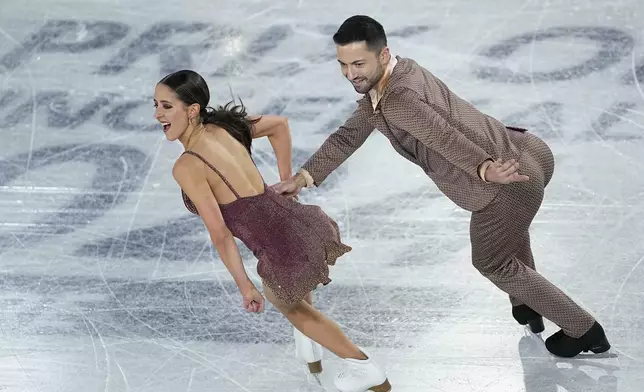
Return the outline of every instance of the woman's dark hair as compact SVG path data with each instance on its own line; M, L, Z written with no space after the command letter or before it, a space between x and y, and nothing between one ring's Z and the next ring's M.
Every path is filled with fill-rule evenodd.
M240 105L235 105L233 101L228 102L226 105L215 108L208 106L210 95L208 85L201 75L191 70L180 70L166 76L158 82L172 89L180 100L188 106L196 103L200 105L200 117L203 124L213 124L221 127L237 140L244 145L248 152L251 153L251 149L253 130L253 126L259 119L249 119L245 108L240 99Z

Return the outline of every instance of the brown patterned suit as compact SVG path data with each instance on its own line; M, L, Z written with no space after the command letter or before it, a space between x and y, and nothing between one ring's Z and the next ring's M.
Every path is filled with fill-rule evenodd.
M568 336L579 337L589 330L595 319L536 271L530 246L529 227L542 202L545 188L552 176L554 168L554 158L549 148L542 140L522 129L507 127L496 119L482 113L450 91L438 78L410 59L397 57L389 82L379 102L372 106L372 98L368 93L360 100L354 113L337 131L330 135L320 148L302 167L302 171L317 186L361 146L375 128L387 137L395 150L405 158L421 167L443 193L456 204L472 213L470 231L473 265L497 286L509 295L512 305L525 304L563 329ZM478 166L486 160L499 158L504 161L514 158L520 162L520 172L530 177L529 181L504 185L484 182L477 173Z

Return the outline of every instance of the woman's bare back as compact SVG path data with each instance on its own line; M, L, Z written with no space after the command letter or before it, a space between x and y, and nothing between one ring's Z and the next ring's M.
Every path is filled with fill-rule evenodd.
M200 135L194 135L199 137L190 150L200 155L220 172L242 198L254 196L264 192L264 180L252 160L245 147L225 130L215 125L208 124ZM208 183L219 204L229 204L237 199L219 175L209 168L203 162L199 161L203 165ZM179 160L199 160L198 158L185 153Z
M232 236L242 241L258 260L257 271L263 282L281 303L292 304L299 302L318 285L330 283L328 266L335 264L335 260L352 249L341 242L338 224L317 206L302 204L268 189L244 146L222 129L217 127L211 127L192 142L186 142L188 153L183 154L176 163L180 166L178 182L184 184L187 189L182 189L182 196L185 206L190 212L200 215L213 232L229 232ZM208 204L213 194L220 208ZM201 208L197 209L193 200L199 200ZM230 184L233 192L222 178ZM204 177L209 187L204 186Z

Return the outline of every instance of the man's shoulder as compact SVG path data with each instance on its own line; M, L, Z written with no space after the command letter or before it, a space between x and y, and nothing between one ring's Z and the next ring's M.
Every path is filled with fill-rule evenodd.
M428 69L421 65L415 60L411 58L396 56L397 60L397 64L392 73L392 75L398 74L401 76L412 76L416 74L431 73Z
M431 73L421 66L414 59L397 57L398 62L392 74L386 100L392 103L401 99L406 100L411 98L416 99L425 97L425 91L428 86L427 80L432 77Z
M421 93L426 86L428 81L434 78L433 74L414 60L410 58L404 58L398 57L398 63L394 69L391 80L391 91L402 91L411 89L416 92Z

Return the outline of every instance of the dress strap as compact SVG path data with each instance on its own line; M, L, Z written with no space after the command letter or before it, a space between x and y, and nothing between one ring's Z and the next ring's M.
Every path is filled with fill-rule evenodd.
M199 159L218 175L224 182L235 196L238 199L242 198L240 196L235 190L227 179L223 176L221 172L212 165L204 158L200 155L199 154L189 150L188 150L183 153L185 154L189 154L194 156L198 158Z

